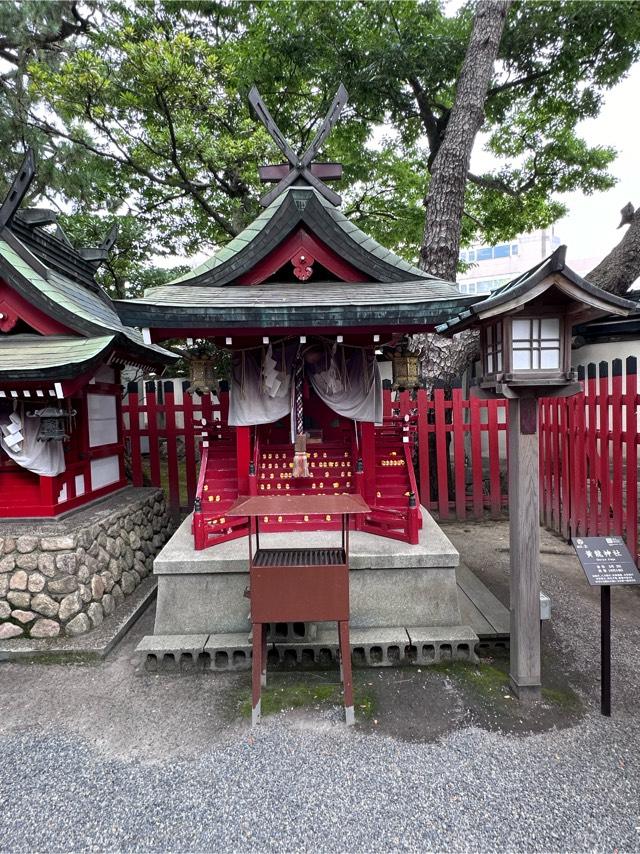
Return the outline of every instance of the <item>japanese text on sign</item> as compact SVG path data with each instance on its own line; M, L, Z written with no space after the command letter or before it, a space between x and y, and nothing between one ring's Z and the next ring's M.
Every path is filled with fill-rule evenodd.
M574 538L572 542L590 586L640 584L640 574L630 553L622 537L618 536L592 537Z

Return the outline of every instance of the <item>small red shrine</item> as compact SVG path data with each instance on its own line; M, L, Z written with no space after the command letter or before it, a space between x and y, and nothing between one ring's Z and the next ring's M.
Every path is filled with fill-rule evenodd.
M247 228L203 264L168 285L150 289L143 298L117 302L118 313L126 324L142 327L147 341L159 342L174 338L208 338L232 354L228 421L203 425L203 451L192 525L197 550L247 533L247 522L224 513L240 495L324 495L361 494L372 510L356 523L361 530L417 544L421 518L413 465L411 435L401 422L383 421L379 357L397 350L411 333L428 332L467 302L454 284L432 277L367 236L339 210L340 198L323 182L341 177L340 165L313 162L347 98L342 86L320 131L304 155L297 156L283 138L255 89L249 100L289 162L261 169L261 179L278 183L263 199L265 209ZM340 519L303 515L285 517L265 513L262 530L298 530L340 527Z
M122 431L120 370L127 365L158 372L177 357L159 347L145 343L139 332L123 325L105 291L95 282L95 273L117 238L113 230L98 248L75 249L56 221L56 215L49 210L19 208L35 175L33 155L29 152L0 210L0 518L53 517L126 486Z

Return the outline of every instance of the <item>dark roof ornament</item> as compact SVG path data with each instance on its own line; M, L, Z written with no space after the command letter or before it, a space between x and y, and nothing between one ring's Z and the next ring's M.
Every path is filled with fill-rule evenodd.
M34 154L32 149L28 149L18 172L5 199L0 207L0 229L9 223L20 206L35 176L35 163Z
M249 100L256 114L288 161L289 163L260 167L260 177L263 182L278 182L276 186L261 199L261 204L266 207L270 204L289 187L297 183L305 183L312 186L326 199L335 206L341 205L341 197L330 189L323 181L336 180L342 177L342 165L335 163L312 163L324 142L339 119L341 113L348 100L347 90L341 82L330 108L316 136L303 154L299 157L286 140L279 129L255 86L250 91Z

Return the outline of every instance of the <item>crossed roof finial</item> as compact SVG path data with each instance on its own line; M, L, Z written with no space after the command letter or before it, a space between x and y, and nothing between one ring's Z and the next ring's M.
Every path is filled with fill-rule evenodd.
M256 114L289 162L260 168L260 177L263 182L278 182L276 186L261 199L261 204L266 207L291 185L301 180L312 186L334 205L338 206L341 202L341 197L326 186L323 180L336 180L342 177L342 165L335 163L316 163L312 162L337 121L348 99L347 89L341 83L321 126L312 142L303 154L298 156L283 136L255 86L250 91L249 100Z

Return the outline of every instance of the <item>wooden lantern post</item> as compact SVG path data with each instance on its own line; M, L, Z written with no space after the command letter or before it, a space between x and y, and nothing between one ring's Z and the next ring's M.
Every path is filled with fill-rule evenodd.
M538 398L569 396L582 390L571 367L571 338L574 325L604 314L626 315L633 309L634 303L606 292L583 279L565 265L566 247L561 246L548 259L436 329L449 336L470 328L479 329L481 366L479 383L471 392L478 397L502 397L508 399L510 559L510 683L515 694L523 701L538 699L541 687L539 524L539 465Z
M539 475L538 400L534 395L513 397L509 401L509 478L508 485L510 500L509 522L510 526L510 679L512 688L519 697L527 695L537 698L541 684L540 618L539 515Z

